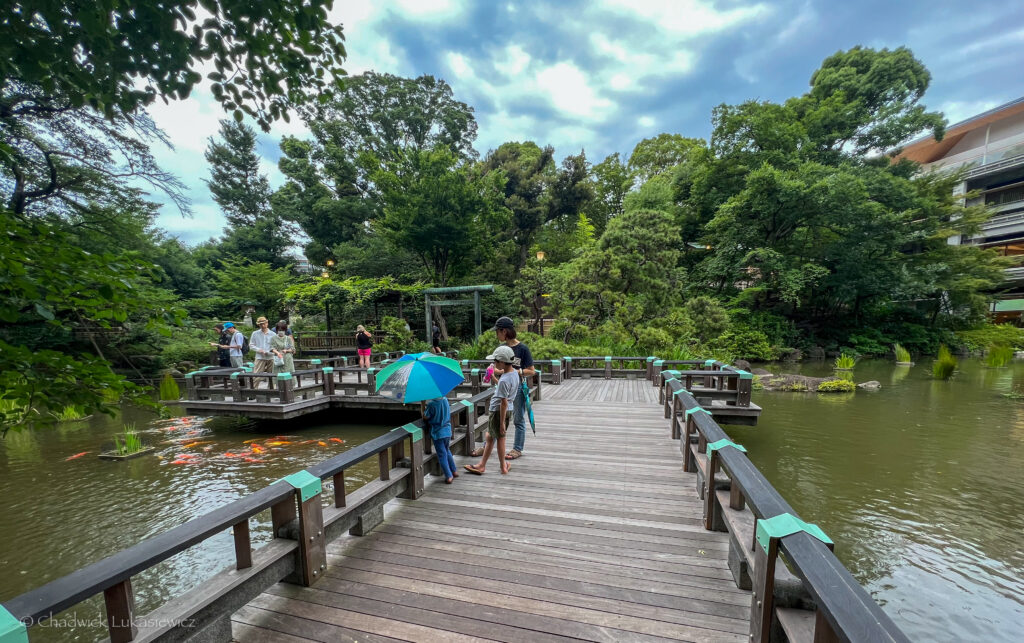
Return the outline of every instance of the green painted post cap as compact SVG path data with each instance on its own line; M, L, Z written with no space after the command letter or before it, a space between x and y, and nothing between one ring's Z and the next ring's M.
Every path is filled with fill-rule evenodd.
M564 361L569 362L571 363L573 360L573 358L568 356L564 356L563 359Z
M207 366L205 366L199 369L199 371L205 371L216 367L209 365Z
M672 369L668 369L670 370L664 370L661 372L666 373L667 373L677 378L682 375L680 370Z
M467 407L473 407L474 403L468 400L460 400L461 404Z
M815 524L808 523L787 512L767 519L761 519L757 521L756 536L757 541L767 553L771 539L781 539L798 532L805 532L821 541L827 545L833 545L833 541Z
M654 365L657 366L663 366L664 364L664 360L662 359L658 359L654 361Z
M293 379L293 377L291 373L287 372L282 372L275 375L278 380L289 380Z
M468 367L469 365L469 361L468 359L464 359L461 363L463 367Z
M22 621L14 617L7 609L0 605L0 643L28 643L29 639L26 626Z
M472 368L471 371L471 375L473 375L474 376L479 374L480 370L479 368Z
M298 472L282 478L274 482L284 481L288 483L294 488L299 490L300 494L300 500L304 502L318 495L322 492L322 486L320 478L304 470Z
M605 358L604 358L606 362L610 362L612 360L611 356L605 356Z
M671 376L664 378L664 383L666 384L672 381L679 381L677 377L671 375L671 373L663 370L663 374L667 373Z
M740 379L753 379L753 374L744 370L738 370L737 372L739 375Z
M656 360L657 358L654 356L648 356L646 359L647 362L652 362Z
M551 359L553 360L550 360L552 365L555 366L559 366L560 364L560 360L556 359Z
M367 375L369 376L375 373L378 369L371 367L367 369Z
M187 379L193 378L196 375L201 373L201 371L193 371L188 373L183 376Z
M741 445L735 443L728 439L722 439L715 442L707 444L706 453L709 458L711 457L712 453L726 446L731 446L744 453L748 451Z
M685 416L687 419L691 415L697 413L704 413L710 416L713 413L702 407L694 407L696 408L687 409L685 412Z
M235 372L230 375L230 379L235 380L238 378L239 374L238 372Z
M404 425L400 428L410 434L413 443L422 439L422 431L423 430L411 423Z
M714 365L716 360L712 359L706 359L704 363L705 366L712 366Z
M322 363L322 360L319 358L314 358L310 360L310 363L314 365L318 365Z
M324 367L320 370L325 373L333 373L334 369L334 367L333 367L327 366L329 367Z

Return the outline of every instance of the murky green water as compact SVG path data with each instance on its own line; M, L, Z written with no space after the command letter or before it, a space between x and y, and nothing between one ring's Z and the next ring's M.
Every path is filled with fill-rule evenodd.
M914 641L1019 641L1024 627L1024 405L1001 395L1015 388L1024 389L1024 362L999 370L985 369L977 360L962 360L958 374L947 383L930 379L930 359L916 367L897 367L886 361L864 361L855 368L855 381L878 380L882 385L881 391L834 394L757 392L753 399L765 409L758 427L727 427L728 434L747 447L750 458L804 519L819 524L835 542L837 555ZM830 365L767 365L768 370L822 376L830 374Z
M235 420L193 418L155 419L152 414L129 409L116 421L103 416L82 422L61 424L56 430L13 433L0 441L0 574L0 601L16 596L261 488L282 477L377 437L394 426L344 425L317 415L307 421L259 425L241 425ZM233 540L228 530L133 578L138 614L143 614L234 562ZM97 640L106 630L92 624L70 628L68 618L103 619L102 598L94 598L54 620L58 627L35 627L30 634L33 641ZM153 454L122 462L101 461L96 454L110 445L123 422L134 422L146 441L159 449ZM346 472L346 487L351 491L377 475L375 458ZM254 547L270 540L269 510L250 522ZM264 453L255 453L246 441L254 439Z

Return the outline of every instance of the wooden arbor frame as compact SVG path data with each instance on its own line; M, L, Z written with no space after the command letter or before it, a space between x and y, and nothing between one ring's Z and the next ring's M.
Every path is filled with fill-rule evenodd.
M494 292L494 285L478 285L472 286L433 288L424 290L425 316L426 324L425 331L427 343L431 341L432 317L432 306L449 306L474 305L474 340L479 337L482 332L481 313L480 292ZM455 294L467 294L472 293L472 299L438 300L432 300L432 296Z

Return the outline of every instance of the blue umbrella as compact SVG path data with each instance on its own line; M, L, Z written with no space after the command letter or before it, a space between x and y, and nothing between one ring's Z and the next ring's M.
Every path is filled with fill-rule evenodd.
M533 433L536 434L535 421L534 413L532 407L532 403L530 399L529 386L525 379L523 379L521 384L525 405L525 409L528 414L528 416Z
M376 377L376 390L378 394L407 403L443 397L465 380L460 365L456 360L425 352L405 355L381 370Z

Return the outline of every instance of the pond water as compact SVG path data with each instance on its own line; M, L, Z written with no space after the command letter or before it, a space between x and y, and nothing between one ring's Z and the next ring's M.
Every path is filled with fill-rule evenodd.
M60 424L56 429L9 433L0 443L0 543L0 601L28 591L261 488L286 475L377 437L394 426L346 425L319 414L301 422L254 424L235 420L188 417L160 420L139 409L127 409L116 421L103 415L81 422ZM133 578L138 614L143 614L235 562L230 529ZM87 621L103 618L102 598L96 597L52 621L57 626L32 628L32 641L94 641L105 634L105 628ZM158 447L156 453L117 463L99 459L97 454L111 445L113 436L121 432L123 423L135 423L145 442ZM346 471L346 486L349 492L378 475L376 457ZM270 540L269 510L249 522L255 548ZM246 441L257 439L256 453ZM74 627L70 618L86 623Z
M836 554L913 641L1020 641L1024 618L1024 404L1002 394L1024 387L1024 361L1002 369L986 369L976 360L961 360L960 370L949 382L931 379L929 359L914 367L896 367L892 362L873 360L859 363L854 372L856 382L878 380L882 389L844 394L755 392L754 401L765 409L757 427L725 427L732 438L748 448L748 455L803 519L819 524L836 543ZM832 374L829 363L765 365L771 372L824 376Z

